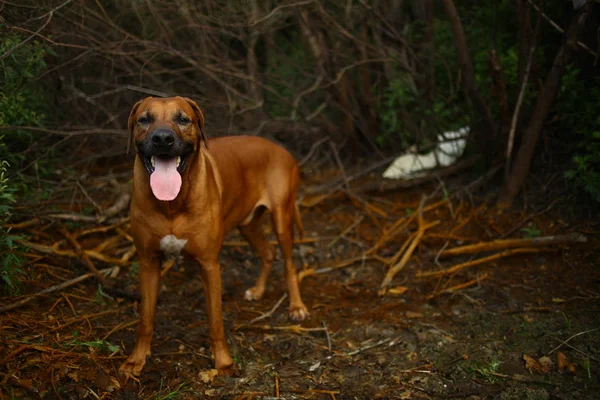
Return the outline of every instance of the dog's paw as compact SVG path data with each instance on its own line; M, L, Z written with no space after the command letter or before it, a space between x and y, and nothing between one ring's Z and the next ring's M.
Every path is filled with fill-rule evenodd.
M262 297L264 293L264 289L262 289L255 287L253 287L245 291L244 299L250 301L260 300Z
M133 377L139 377L143 368L145 364L145 359L140 360L132 359L131 357L121 365L119 369L120 374L124 375L126 378Z
M294 320L295 321L302 321L309 317L310 315L307 309L303 304L302 306L296 307L290 307L289 315L290 319Z

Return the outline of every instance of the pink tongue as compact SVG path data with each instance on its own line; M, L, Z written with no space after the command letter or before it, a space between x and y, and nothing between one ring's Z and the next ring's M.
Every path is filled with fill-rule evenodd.
M167 159L155 157L155 169L150 178L150 183L153 193L157 199L164 201L170 201L176 198L181 188L182 180L180 175L177 170L176 157Z

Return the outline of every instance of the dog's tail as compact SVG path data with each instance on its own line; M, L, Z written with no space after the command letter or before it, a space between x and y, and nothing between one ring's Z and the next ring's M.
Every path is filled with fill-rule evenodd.
M301 218L301 216L298 204L295 200L294 203L294 220L298 233L299 238L302 239L304 234L304 230Z

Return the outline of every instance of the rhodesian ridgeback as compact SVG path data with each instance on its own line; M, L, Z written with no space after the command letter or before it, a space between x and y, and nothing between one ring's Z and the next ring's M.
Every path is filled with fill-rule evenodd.
M299 183L299 169L292 155L281 147L265 139L249 136L232 136L207 140L204 130L204 116L199 106L192 100L180 97L166 98L149 98L136 102L129 115L128 128L137 153L134 166L133 191L130 211L132 236L138 252L141 300L140 319L135 346L132 353L119 369L127 375L139 375L149 355L159 286L161 255L185 254L198 262L205 295L211 348L217 370L230 368L233 363L225 340L222 311L222 286L219 256L225 233L237 227L242 235L258 253L260 260L260 273L254 286L246 291L244 296L248 301L262 298L274 257L273 249L266 240L261 228L261 217L268 211L272 216L272 225L282 252L290 301L289 314L293 320L303 320L309 315L301 297L295 266L292 261L293 225L302 235L302 226L296 200L297 187Z

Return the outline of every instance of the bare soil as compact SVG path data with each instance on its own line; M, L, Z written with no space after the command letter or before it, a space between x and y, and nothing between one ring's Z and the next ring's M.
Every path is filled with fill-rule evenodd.
M424 187L407 192L382 195L378 197L335 195L314 206L301 208L306 232L305 241L294 246L299 270L315 268L318 274L307 274L300 287L312 316L301 324L288 320L285 302L268 317L256 323L249 322L272 309L286 291L281 262L276 262L265 297L257 302L244 301L244 291L252 285L258 271L258 259L249 247L242 244L236 232L229 235L221 257L224 284L223 309L228 340L237 367L231 375L213 376L203 295L197 266L187 261L170 269L162 281L152 353L140 379L125 381L118 373L119 366L133 346L138 304L130 299L106 297L93 279L35 299L0 316L0 399L213 399L320 399L425 399L448 398L483 399L593 399L600 393L600 271L597 266L599 235L590 221L566 222L555 209L544 213L496 210L482 199L428 198L426 204L442 204L422 214L425 220L441 222L426 233L406 267L396 275L389 290L382 295L379 286L389 268L381 260L393 256L417 227L414 221L378 250L377 257L340 266L342 262L358 256L375 244L395 221L417 211L421 193L431 193L436 187ZM580 232L589 238L587 245L554 247L538 253L508 257L463 270L442 278L416 278L417 272L438 270L478 257L471 255L434 262L439 249L497 239L513 229L512 237ZM89 272L78 258L44 254L26 247L20 254L26 261L22 292L30 294ZM67 223L44 219L40 225L15 231L35 242L70 249L56 229L61 225L76 233L95 225L88 223ZM118 258L129 246L126 222L120 235L113 229L81 237L81 245L88 250L105 244L101 252ZM135 292L137 285L135 261L110 279ZM87 190L99 203L108 206L113 199L100 184ZM1 297L2 306L18 301L20 297ZM541 357L548 357L553 364L541 369ZM95 260L97 268L111 267ZM339 236L360 218L351 230Z

